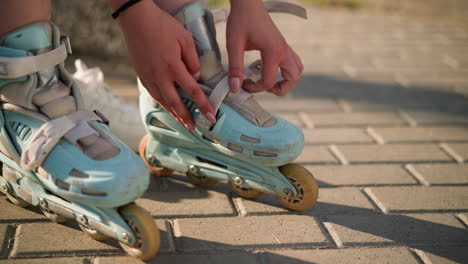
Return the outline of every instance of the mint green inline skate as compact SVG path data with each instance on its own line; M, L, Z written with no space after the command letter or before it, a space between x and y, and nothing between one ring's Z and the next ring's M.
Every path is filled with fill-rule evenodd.
M245 198L256 198L264 192L274 194L285 207L292 210L305 210L315 205L318 195L318 187L313 175L300 165L291 163L303 150L304 138L300 129L287 121L263 109L255 100L251 94L243 90L236 94L229 93L227 74L221 63L219 48L216 40L215 23L225 20L228 10L220 9L212 12L205 9L199 1L185 7L174 17L193 35L202 70L199 84L205 92L216 113L216 123L211 125L204 117L190 98L179 89L183 100L196 122L196 131L189 131L153 100L140 82L140 111L148 133L141 141L139 151L153 175L164 176L171 174L173 170L185 173L194 184L202 186L210 186L220 181L227 181L233 191ZM266 9L270 11L285 12L305 17L306 13L302 7L289 3L274 1L266 1ZM261 71L261 61L251 65L244 76L255 80Z
M148 213L133 202L143 194L149 183L149 175L145 165L136 154L110 133L105 117L97 111L90 111L83 109L81 97L73 81L65 70L63 62L71 51L68 39L61 36L57 27L49 23L35 23L19 29L0 38L0 157L2 173L0 180L0 191L13 203L22 207L30 205L38 206L47 217L56 222L62 223L71 218L76 220L83 231L95 239L102 240L112 237L118 240L125 251L131 255L143 259L148 259L154 256L159 248L159 231L153 219Z

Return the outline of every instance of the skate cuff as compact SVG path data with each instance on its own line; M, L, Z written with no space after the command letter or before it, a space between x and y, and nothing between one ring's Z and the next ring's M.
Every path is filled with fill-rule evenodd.
M0 57L0 69L2 69L0 72L0 79L14 79L51 68L65 61L68 54L71 54L71 48L68 37L61 37L61 45L57 48L45 53L40 54L36 56L18 57L13 58L7 57Z
M78 111L44 123L34 135L31 140L31 141L26 147L21 156L21 166L25 171L30 171L40 167L45 159L52 150L60 141L64 137L72 143L74 144L78 139L98 133L89 126L86 121L96 120L100 120L100 117L93 112L89 111Z

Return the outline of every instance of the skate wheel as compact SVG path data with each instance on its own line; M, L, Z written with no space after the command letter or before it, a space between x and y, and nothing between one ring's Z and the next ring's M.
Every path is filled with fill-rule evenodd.
M21 208L25 208L31 205L22 199L18 197L15 197L9 194L8 194L6 195L8 200L15 205L21 207Z
M142 159L147 167L150 173L155 176L160 177L165 177L171 175L174 171L170 169L166 168L164 168L154 167L149 164L145 156L145 151L149 140L149 136L145 135L141 140L139 146L139 154Z
M208 187L210 187L218 183L219 182L215 179L207 178L208 177L203 177L192 175L187 173L186 175L194 185L207 188Z
M67 222L68 220L69 219L65 217L57 214L51 211L47 210L43 208L41 208L42 213L48 218L52 221L56 223L63 224Z
M122 242L119 242L123 249L130 255L138 258L142 260L147 260L155 256L159 250L160 242L160 238L159 231L155 222L149 213L140 207L133 203L120 207L119 210L121 215L133 231L137 239L134 245L129 245Z
M295 186L297 193L296 197L285 197L277 196L280 202L287 208L292 210L301 211L305 210L313 206L316 202L318 198L318 185L312 174L306 169L298 164L291 163L279 167L280 172Z
M250 188L241 187L232 182L229 181L228 183L231 188L235 193L244 198L249 199L253 199L263 194L263 192Z
M103 241L108 239L110 237L100 232L93 228L88 227L81 224L79 224L80 229L90 237L95 240L99 241Z

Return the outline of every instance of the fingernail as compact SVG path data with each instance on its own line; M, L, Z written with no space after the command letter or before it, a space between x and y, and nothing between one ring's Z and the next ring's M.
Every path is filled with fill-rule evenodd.
M192 76L197 80L199 80L201 74L200 70L199 72L196 73Z
M209 112L205 113L206 118L212 123L216 123L216 119L213 113L212 112Z
M235 94L239 92L240 88L240 78L236 77L232 77L231 79L230 77L229 84L231 92Z

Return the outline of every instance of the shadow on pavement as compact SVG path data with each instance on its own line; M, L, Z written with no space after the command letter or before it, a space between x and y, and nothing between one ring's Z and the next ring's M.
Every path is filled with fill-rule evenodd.
M421 111L465 116L468 112L468 97L454 91L449 87L436 86L413 86L405 87L395 83L388 83L368 82L316 74L305 74L300 82L290 93L293 98L322 99L343 99L352 103L365 103L387 107L395 109L399 108L403 110L414 111Z

